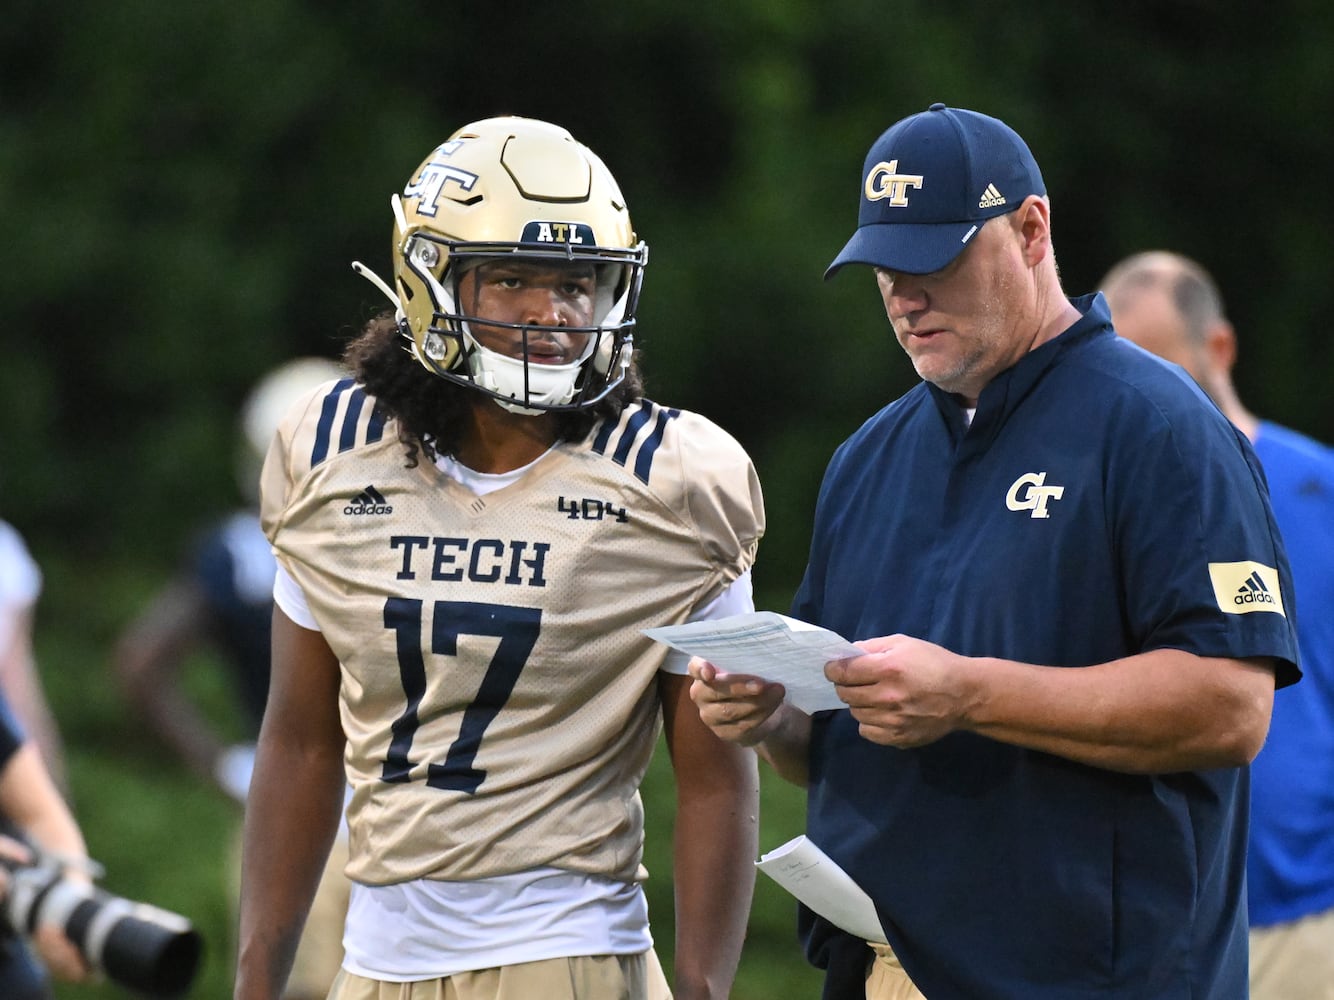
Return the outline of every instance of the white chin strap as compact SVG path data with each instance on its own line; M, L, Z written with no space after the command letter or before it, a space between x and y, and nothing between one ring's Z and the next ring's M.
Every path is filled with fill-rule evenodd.
M513 413L535 415L545 412L524 403L557 406L565 404L574 396L576 382L583 364L595 348L598 337L591 335L585 349L575 361L560 365L530 363L521 358L512 358L487 349L478 343L464 323L465 339L470 349L467 356L470 373L480 386L509 399L496 399L497 404Z

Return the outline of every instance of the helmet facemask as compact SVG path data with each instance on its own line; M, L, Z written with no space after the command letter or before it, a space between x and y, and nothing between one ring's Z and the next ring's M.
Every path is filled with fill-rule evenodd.
M444 240L443 247L432 237L419 233L405 257L432 301L432 316L423 336L415 339L407 328L415 358L436 375L487 394L510 412L528 414L589 408L610 394L625 379L633 353L633 315L644 261L607 263L602 248L591 248L592 253L534 253L526 244L500 249L491 244L483 248ZM597 260L593 316L590 324L558 327L563 335L587 337L575 360L557 365L528 362L530 340L549 336L552 328L479 316L460 306L460 286L465 274L490 261L516 260L524 263L562 265L586 257ZM518 357L485 346L474 333L475 326L515 331ZM439 279L428 263L444 255L449 263Z

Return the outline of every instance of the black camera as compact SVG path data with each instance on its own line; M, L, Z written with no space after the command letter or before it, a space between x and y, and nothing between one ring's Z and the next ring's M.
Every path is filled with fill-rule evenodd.
M158 998L182 996L194 980L202 952L202 938L186 918L155 906L118 897L94 886L91 882L68 876L64 862L29 845L34 860L24 863L0 856L0 863L8 872L8 888L0 902L0 920L22 936L31 936L39 923L51 923L61 928L86 961L116 983Z

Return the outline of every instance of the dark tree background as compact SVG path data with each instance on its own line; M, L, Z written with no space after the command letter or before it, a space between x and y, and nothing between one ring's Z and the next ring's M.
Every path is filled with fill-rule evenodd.
M1001 116L1028 139L1047 177L1062 275L1071 294L1090 290L1114 261L1137 249L1172 248L1196 257L1217 276L1241 339L1240 393L1257 413L1334 441L1331 338L1320 319L1333 307L1329 165L1334 154L1334 7L1311 0L1087 3L1037 0L1022 12L965 0L735 0L731 2L325 3L296 0L9 1L0 30L0 295L5 315L0 373L0 514L24 531L47 575L38 647L74 762L74 793L95 850L144 880L118 889L171 889L193 866L188 856L157 881L134 865L134 841L179 822L180 802L125 819L109 791L127 772L162 766L108 685L107 652L116 632L171 569L198 524L239 502L233 471L237 409L254 379L293 353L333 353L382 300L348 265L355 258L388 273L389 197L438 141L464 122L504 112L557 120L600 153L621 182L639 232L653 247L639 332L652 397L705 412L736 434L755 456L768 496L770 527L755 576L760 604L782 610L802 570L810 511L824 461L841 438L916 379L890 335L869 275L850 273L826 286L820 274L854 226L861 160L869 143L894 120L938 100Z

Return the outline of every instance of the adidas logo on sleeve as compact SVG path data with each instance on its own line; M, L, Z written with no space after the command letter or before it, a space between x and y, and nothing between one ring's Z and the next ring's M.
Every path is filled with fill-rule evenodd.
M1243 614L1260 611L1275 612L1286 617L1283 604L1278 575L1274 568L1252 561L1226 563L1209 563L1209 571L1219 609L1228 614Z

